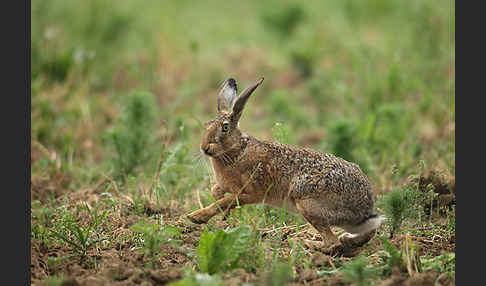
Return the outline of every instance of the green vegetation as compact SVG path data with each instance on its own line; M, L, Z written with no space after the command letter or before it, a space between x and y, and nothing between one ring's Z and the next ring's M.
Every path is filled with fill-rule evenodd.
M53 235L65 243L69 244L75 252L81 255L82 259L86 256L89 248L106 239L105 237L100 237L102 230L101 226L107 212L105 209L102 214L98 215L98 210L95 206L93 212L87 204L85 208L88 213L91 220L90 224L86 226L80 225L68 212L62 219L58 230L52 230Z
M248 250L251 232L250 228L246 227L240 227L227 232L218 228L215 232L206 231L201 235L199 245L197 249L198 264L200 269L203 273L214 274L218 272L224 272L238 267L238 263L241 256Z
M144 92L133 92L128 97L127 102L123 105L121 117L112 131L110 130L108 137L116 155L113 159L113 163L115 170L115 176L123 178L132 175L137 167L146 164L153 152L149 152L154 140L153 132L155 115L155 102L152 94Z
M142 2L98 0L76 1L47 0L32 2L31 77L31 277L34 284L60 285L74 277L80 285L114 284L115 278L127 284L222 285L282 285L288 282L303 286L317 280L324 284L378 284L398 273L407 277L436 270L454 282L455 258L455 2L410 0L332 1L160 1L150 0ZM359 257L335 257L316 259L318 251L307 248L302 241L319 239L301 216L268 206L252 205L237 207L224 221L218 215L205 225L193 225L183 215L215 202L210 192L215 180L210 160L199 151L204 122L215 117L218 88L227 77L235 77L240 91L262 76L266 80L249 100L240 122L241 130L259 138L329 152L358 164L370 179L377 198L377 211L388 218L370 243L364 246ZM434 169L442 175L429 182L411 185L410 178L422 178Z
M152 224L142 221L131 227L133 231L142 235L143 246L142 253L146 254L150 257L151 261L151 266L155 269L158 257L164 254L160 250L161 247L169 243L173 244L177 242L175 239L181 236L179 229L175 226L167 225Z
M168 286L224 286L224 284L219 277L215 276L212 276L206 273L189 273L191 274L185 276L184 279L168 284Z
M385 265L384 270L383 268L384 275L389 276L392 272L393 268L397 268L398 270L402 272L406 270L406 267L405 262L403 259L402 251L401 251L397 249L392 245L391 244L387 238L383 237L381 237L384 246L384 250L386 254L383 258Z
M382 196L378 202L376 203L377 207L381 208L386 219L386 223L390 228L390 237L397 233L405 218L420 217L421 209L420 203L424 196L420 191L412 188L405 188L403 189L396 189Z
M373 267L367 267L368 263L367 258L363 257L359 257L354 260L343 265L341 272L343 275L346 281L353 283L354 285L361 286L370 285L371 281L370 280L374 277L376 272Z

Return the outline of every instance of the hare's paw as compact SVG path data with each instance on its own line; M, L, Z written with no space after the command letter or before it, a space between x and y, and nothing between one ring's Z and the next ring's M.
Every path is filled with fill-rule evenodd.
M338 237L339 242L344 245L351 245L353 244L355 239L358 236L355 234L353 234L345 232Z
M352 247L347 246L340 243L338 243L322 250L323 253L332 256L352 257L357 256L360 252L358 248Z
M185 216L190 220L190 221L194 223L199 224L207 223L211 217L207 215L206 214L203 210L197 210L199 211L195 211Z
M356 256L359 252L358 248L348 246L338 242L330 244L322 241L305 240L303 244L310 249L319 251L327 255L334 256L352 257Z
M215 200L219 200L223 198L226 191L217 185L214 185L211 190L211 194Z
M323 241L305 240L304 239L304 244L307 248L315 250L318 250L324 248L326 246L324 242Z
M325 252L331 252L331 249L337 248L340 244L337 242L316 241L312 240L304 240L304 245L310 249L321 251L322 251L327 254L329 254Z

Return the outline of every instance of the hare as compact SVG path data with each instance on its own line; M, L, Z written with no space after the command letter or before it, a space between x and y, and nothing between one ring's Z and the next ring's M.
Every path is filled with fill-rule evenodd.
M211 194L217 201L211 205L186 215L193 223L205 223L222 209L225 215L235 206L262 202L277 207L285 206L287 211L300 214L321 234L323 241L308 241L308 246L320 248L326 253L339 252L348 247L355 248L362 246L372 238L384 218L374 212L374 197L369 180L357 165L332 155L308 149L272 142L264 142L239 130L239 121L246 103L250 96L263 81L263 77L254 84L248 87L238 97L236 81L232 78L227 79L221 87L217 101L218 116L205 123L205 130L200 147L201 151L210 158L214 171L216 184L212 187ZM347 231L337 238L329 226L338 226ZM228 192L230 196L223 196Z

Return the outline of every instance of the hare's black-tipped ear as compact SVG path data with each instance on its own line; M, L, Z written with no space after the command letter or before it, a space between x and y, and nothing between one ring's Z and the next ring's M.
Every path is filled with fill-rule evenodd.
M237 94L237 86L236 82L233 78L229 78L224 82L222 87L218 95L218 112L226 111L227 112L231 112L236 99L238 95Z
M254 84L246 88L240 95L237 99L233 106L232 110L231 119L234 122L238 122L241 116L243 110L248 99L255 89L263 82L264 78L262 77Z

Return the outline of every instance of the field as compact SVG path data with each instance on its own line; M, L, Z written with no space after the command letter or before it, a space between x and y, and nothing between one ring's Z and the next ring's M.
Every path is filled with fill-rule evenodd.
M455 284L455 1L388 0L354 1L124 1L93 0L79 1L46 0L32 1L31 22L31 280L33 285L446 285ZM219 214L203 225L191 223L184 215L215 202L210 192L215 180L209 159L199 149L205 122L217 115L217 93L223 81L234 76L241 90L263 76L265 80L248 101L239 128L260 139L313 148L359 164L372 183L377 200L377 211L388 217L373 239L356 252L332 256L306 246L304 240L321 240L319 233L300 216L260 204L237 207L225 219Z

